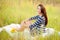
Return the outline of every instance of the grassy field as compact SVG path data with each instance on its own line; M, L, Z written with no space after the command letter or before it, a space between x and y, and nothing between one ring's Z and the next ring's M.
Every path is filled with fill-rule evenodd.
M37 11L36 7L38 7L27 2L22 4L14 3L12 1L12 4L8 2L7 1L5 5L5 3L1 3L0 14L0 27L2 27L9 24L14 23L19 23L20 25L21 21L22 21L35 15L37 15ZM51 5L45 5L47 13L48 19L48 23L47 27L48 27L51 28L49 27L56 29L54 30L60 31L60 17L59 19L60 15L60 7ZM42 38L43 37L38 37L38 40L60 40L60 36L56 33L55 34L48 37ZM3 39L7 40L9 39L9 34L8 36L7 33L3 31L4 32L0 33L1 37L0 35L0 40L5 40ZM11 40L13 40L12 38ZM22 38L21 40L23 40ZM15 2L16 2L16 1L15 0ZM7 39L7 38L8 38L8 39Z

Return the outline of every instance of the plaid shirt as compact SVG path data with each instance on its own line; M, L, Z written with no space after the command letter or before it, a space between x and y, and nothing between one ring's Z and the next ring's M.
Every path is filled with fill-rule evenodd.
M39 31L40 33L40 30L42 23L45 27L45 20L44 16L40 16L38 15L33 17L32 17L28 20L36 20L36 22L35 22L29 26L31 33L33 32L36 31L34 32L40 34ZM33 33L33 34L34 34L35 33Z

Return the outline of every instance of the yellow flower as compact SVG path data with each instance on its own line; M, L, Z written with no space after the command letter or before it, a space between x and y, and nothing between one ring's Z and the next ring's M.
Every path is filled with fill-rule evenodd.
M12 27L11 32L16 32L16 30L17 29L13 28Z

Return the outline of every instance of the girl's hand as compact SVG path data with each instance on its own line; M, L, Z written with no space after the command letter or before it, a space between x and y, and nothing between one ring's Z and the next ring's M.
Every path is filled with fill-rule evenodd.
M27 21L26 24L28 27L33 23L31 21Z
M26 23L27 22L23 21L21 22L21 26L25 25Z
M31 21L25 20L21 22L21 26L20 31L24 31L25 28L28 28L29 29L30 24L31 26Z
M20 31L24 31L25 28L29 28L28 27L25 21L23 21L22 20L21 25Z

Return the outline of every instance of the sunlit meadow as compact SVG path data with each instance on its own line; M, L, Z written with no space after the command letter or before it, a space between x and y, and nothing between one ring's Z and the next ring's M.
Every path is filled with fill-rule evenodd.
M21 22L22 21L35 15L37 15L37 7L38 3L33 5L33 4L30 0L30 2L26 0L27 1L14 0L0 0L0 27L2 27L12 23L16 23L20 24ZM58 31L60 31L60 17L59 19L60 15L60 6L56 5L56 6L51 5L53 4L46 4L44 5L45 7L47 12L48 20L48 25L45 27L53 28ZM40 36L35 40L60 40L60 36L56 33L54 35L48 36L44 38ZM3 30L0 34L0 40L16 40L14 38L10 37L8 33ZM22 34L21 32L20 38L17 40L24 40L23 32Z

